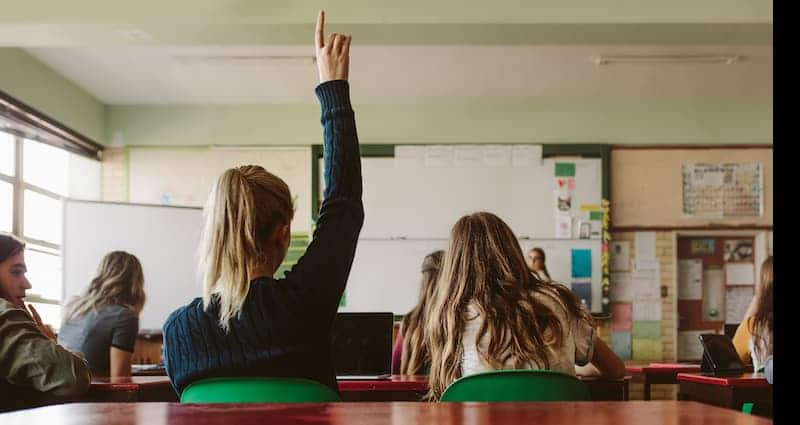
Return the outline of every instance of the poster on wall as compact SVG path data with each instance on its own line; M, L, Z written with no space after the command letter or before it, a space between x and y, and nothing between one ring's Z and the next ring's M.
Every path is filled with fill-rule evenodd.
M749 163L747 164L686 164L682 166L683 214L688 217L720 218L741 217L760 217L763 213L763 179L761 163Z
M738 239L736 240L724 240L724 260L727 262L738 262L747 261L752 262L754 257L753 239Z

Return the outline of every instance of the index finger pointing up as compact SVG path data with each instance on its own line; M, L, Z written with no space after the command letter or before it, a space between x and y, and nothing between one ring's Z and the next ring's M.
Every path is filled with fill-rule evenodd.
M322 48L324 45L324 26L325 14L323 10L320 10L318 16L316 24L315 37L315 43L317 48Z

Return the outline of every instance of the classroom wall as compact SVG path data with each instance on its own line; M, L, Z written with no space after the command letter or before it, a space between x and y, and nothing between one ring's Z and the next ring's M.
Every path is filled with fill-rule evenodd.
M101 187L102 193L102 200L112 202L128 202L128 185L127 172L128 162L126 149L122 148L106 148L103 153L102 168L102 183Z
M770 146L760 149L611 149L611 207L612 227L637 226L669 226L674 227L723 225L773 225L773 151ZM682 165L696 163L761 163L763 172L764 208L762 217L742 218L708 219L682 217Z
M21 49L13 48L0 48L0 89L80 133L101 144L106 144L105 134L106 116L105 106L85 90L43 64Z
M360 141L367 144L572 143L652 144L772 144L772 99L754 99L738 97L709 99L625 98L525 98L471 99L466 92L463 98L418 103L360 104L353 98ZM149 105L109 106L108 139L130 146L279 144L284 145L302 145L321 143L318 104L296 105Z

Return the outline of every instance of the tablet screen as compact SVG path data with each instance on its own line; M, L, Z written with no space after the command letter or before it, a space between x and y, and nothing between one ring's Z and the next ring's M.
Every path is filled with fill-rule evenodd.
M744 371L744 366L736 351L731 339L724 335L710 334L703 334L699 336L700 341L704 348L704 356L708 356L714 371Z

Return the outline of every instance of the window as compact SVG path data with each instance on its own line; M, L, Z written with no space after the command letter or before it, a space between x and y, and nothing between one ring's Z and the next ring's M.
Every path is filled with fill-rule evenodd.
M45 323L57 329L61 323L62 301L62 198L72 196L96 201L100 196L100 166L98 161L80 157L65 150L36 141L22 138L10 133L0 132L0 230L23 236L26 243L25 258L28 269L27 276L33 288L28 291L27 301L35 306ZM21 205L15 205L15 199L21 201Z

